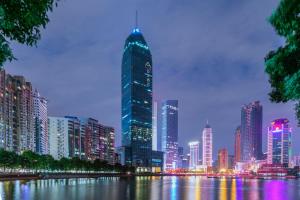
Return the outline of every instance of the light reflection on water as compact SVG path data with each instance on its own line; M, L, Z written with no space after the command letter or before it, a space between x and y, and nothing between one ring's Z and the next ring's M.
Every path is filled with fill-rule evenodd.
M157 200L164 199L171 200L184 199L207 200L212 199L229 200L256 200L260 199L267 200L296 199L300 199L300 180L268 180L246 179L211 179L204 177L192 177L147 177L125 178L110 178L88 179L74 179L23 181L14 181L0 182L0 200L10 199L21 200L36 200L40 199L47 200L54 200L61 199L65 200L80 199L86 199L90 200L97 199L119 200L130 199L144 199Z

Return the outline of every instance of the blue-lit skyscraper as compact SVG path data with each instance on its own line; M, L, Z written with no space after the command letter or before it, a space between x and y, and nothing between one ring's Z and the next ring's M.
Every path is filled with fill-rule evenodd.
M288 165L290 161L291 157L291 126L290 128L288 119L277 119L272 122L270 127L268 129L268 149L267 160L269 164L284 164Z
M131 165L139 167L144 170L149 170L151 166L152 140L152 57L148 46L142 34L138 28L135 28L126 40L124 48L122 63L122 145L126 148L125 163Z
M165 160L164 158L165 163L164 168L167 170L174 169L177 167L178 161L178 100L168 100L164 102L163 101L162 112L162 150L165 154Z
M254 158L258 160L262 159L262 117L263 109L259 101L256 101L242 107L241 114L241 152L242 160L244 161L248 161Z

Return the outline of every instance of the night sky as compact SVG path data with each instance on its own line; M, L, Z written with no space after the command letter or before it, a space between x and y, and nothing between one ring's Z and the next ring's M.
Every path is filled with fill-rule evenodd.
M298 154L300 150L300 138L293 109L293 104L273 104L269 102L267 93L270 89L267 76L264 72L264 64L263 60L268 51L282 45L284 40L276 35L267 18L278 5L279 0L212 0L208 1L200 0L167 0L161 1L131 0L123 1L109 0L105 1L93 0L62 0L59 5L50 16L50 22L42 34L42 38L37 47L32 48L24 46L13 44L14 53L18 60L11 63L7 63L5 67L9 73L23 75L39 90L41 94L49 99L48 111L50 116L76 115L97 118L101 123L116 127L118 144L120 144L121 74L121 61L124 42L134 26L135 10L139 11L139 26L152 52L154 73L154 99L160 101L166 99L179 99L179 143L187 149L187 143L192 140L200 140L207 118L213 129L214 156L219 148L226 147L233 153L234 131L240 123L240 110L242 105L255 100L260 100L264 108L263 130L264 140L264 152L266 148L266 141L267 127L271 120L281 117L287 117L291 122L293 129L293 153Z

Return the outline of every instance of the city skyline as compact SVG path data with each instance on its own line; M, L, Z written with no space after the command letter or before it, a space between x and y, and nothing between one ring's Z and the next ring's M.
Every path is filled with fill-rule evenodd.
M155 74L154 89L155 99L160 100L172 98L178 98L181 106L179 125L179 144L187 149L188 141L200 140L202 127L207 118L214 129L215 139L214 152L225 144L230 153L233 152L234 131L239 122L241 105L256 100L260 100L265 109L263 127L263 151L266 152L266 143L267 127L272 119L285 117L289 119L294 130L293 141L293 152L299 154L299 139L292 104L283 105L270 103L267 96L268 84L266 76L263 72L263 58L267 51L281 42L265 19L276 6L276 2L267 1L262 3L237 3L237 6L232 6L231 11L236 15L239 8L249 7L249 13L258 8L258 20L251 20L246 17L242 17L251 28L254 22L262 23L248 36L242 30L238 37L242 45L237 54L226 54L224 60L215 59L222 50L216 47L209 49L212 53L202 62L200 58L194 59L208 47L206 42L202 49L203 40L199 40L199 45L193 46L187 36L180 36L187 30L198 22L194 8L184 7L182 12L188 13L186 19L191 19L191 24L186 24L179 19L178 24L184 27L178 31L172 23L167 27L168 16L179 14L172 11L165 17L160 16L164 20L156 25L164 31L155 34L155 25L151 24L153 20L146 11L140 14L140 25L153 52ZM104 31L100 38L95 28L96 35L91 34L91 39L87 39L77 32L70 36L68 32L73 30L57 30L61 25L72 23L70 19L76 15L69 10L77 4L71 5L64 1L51 16L51 21L37 48L29 49L25 47L14 46L18 60L5 65L5 69L14 74L22 74L34 83L41 93L49 99L49 115L60 116L68 115L92 116L116 128L118 146L120 142L120 100L119 81L121 56L123 41L133 27L134 17L134 10L127 7L126 13L122 12L110 23L106 23L101 27ZM196 33L202 33L203 37L211 42L232 39L230 34L223 30L218 30L225 35L225 38L212 38L196 28ZM264 39L269 34L276 43L264 43L260 46L247 46L249 41ZM74 27L77 27L89 19L96 18L102 20L100 16L105 16L109 13L98 16L98 10L92 9L91 14L86 16L83 20L76 23ZM121 18L125 16L120 28L115 30L110 26ZM66 11L71 13L62 23L57 22L61 15ZM205 4L203 9L218 10L216 5ZM183 49L173 50L178 40L183 44ZM187 55L183 52L197 48L199 50ZM164 41L165 36L173 32L174 36L168 40ZM231 49L240 45L224 43ZM196 96L193 93L203 93L207 98ZM159 11L162 12L168 8L164 3ZM235 57L244 52L252 56L241 55L242 59ZM228 26L231 18L229 16L224 18ZM83 59L78 63L73 63L72 59ZM81 79L77 72L82 73L82 70L86 70ZM89 1L86 6L91 6L96 3ZM232 78L243 75L243 80ZM253 51L252 47L258 49L259 55ZM108 58L112 52L119 55ZM111 45L104 39L115 41ZM214 30L211 25L205 27L209 30ZM196 35L192 33L191 38L195 41ZM228 75L234 68L234 76ZM94 95L95 91L102 91L101 94ZM202 4L194 3L196 9ZM95 25L100 22L92 22L88 25ZM167 81L162 77L170 77L174 76ZM55 76L59 78L55 81L50 79ZM79 38L78 43L70 40ZM73 46L77 47L72 51L68 50ZM80 12L76 12L77 17L81 16ZM82 48L90 51L83 53ZM241 21L232 21L233 25ZM160 48L160 43L167 44ZM212 85L208 87L204 81ZM114 82L109 79L119 79ZM115 2L106 6L113 6ZM156 7L150 3L149 7ZM261 37L261 33L268 33ZM107 72L102 75L101 70ZM252 38L245 42L247 37ZM223 73L217 74L220 69ZM137 6L143 11L142 6ZM57 36L52 32L57 31ZM85 44L80 47L80 42ZM184 55L174 56L180 53ZM203 18L207 17L204 12ZM216 79L220 80L213 84ZM242 86L237 88L236 84ZM226 117L229 113L231 117ZM246 90L250 92L242 92Z

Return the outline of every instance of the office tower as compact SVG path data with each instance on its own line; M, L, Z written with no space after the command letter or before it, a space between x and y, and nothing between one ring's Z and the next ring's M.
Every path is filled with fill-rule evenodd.
M262 157L262 114L263 110L261 105L260 105L259 101L255 101L255 102L243 106L241 112L241 150L242 160L244 161L248 161L254 158L259 161Z
M224 149L220 149L218 152L218 167L220 171L223 171L228 169L228 153L227 149L223 148Z
M106 126L104 126L104 160L105 160L110 164L115 164L115 133L114 128Z
M268 127L268 147L267 162L270 164L283 164L288 165L290 164L291 154L291 134L292 132L288 119L283 118L281 119L277 119L273 121L272 122L270 127Z
M212 148L213 150L212 141L212 129L208 123L208 121L202 133L202 140L203 144L202 155L202 165L206 166L207 167L212 167Z
M70 157L69 152L69 121L67 118L61 117L48 117L48 125L49 145L49 151L50 155L52 155L54 159L59 159L64 158L62 157L69 158Z
M189 167L191 169L196 169L198 165L199 159L199 142L197 141L192 141L194 142L190 142L189 145L190 150Z
M242 161L241 160L241 135L240 126L238 127L237 128L235 132L235 138L234 153L234 159L235 163L238 162Z
M164 163L165 161L164 167L166 170L175 169L177 165L178 159L178 100L168 100L164 102L163 101L162 110L162 150L165 154L165 156Z
M34 113L33 111L34 119L35 139L35 152L41 154L49 154L49 143L48 138L49 140L48 131L48 125L47 104L47 100L43 97L41 97L39 93L36 89L33 94L33 101Z
M126 154L126 164L132 165L138 167L138 169L150 171L152 159L151 160L152 148L152 57L148 46L142 34L138 28L134 28L132 32L126 40L123 53L122 64L122 116L122 145L128 149L130 153Z
M158 125L157 126L158 117L157 113L158 115L157 108L158 110L157 103L155 100L153 103L153 108L152 125L152 132L153 130L152 139L152 150L153 150L157 151L158 149L158 133L157 131Z

